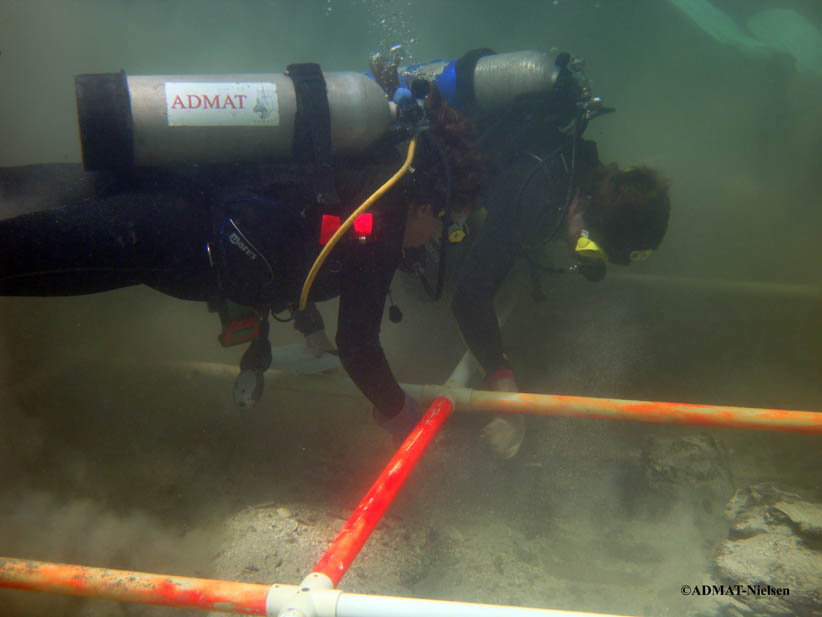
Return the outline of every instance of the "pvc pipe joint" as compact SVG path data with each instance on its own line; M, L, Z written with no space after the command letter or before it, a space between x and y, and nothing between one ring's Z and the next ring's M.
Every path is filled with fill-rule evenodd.
M266 598L266 616L271 617L335 617L337 608L337 603L343 591L335 590L331 579L324 574L315 572L304 578L295 593L293 586L287 587L276 585L272 586Z

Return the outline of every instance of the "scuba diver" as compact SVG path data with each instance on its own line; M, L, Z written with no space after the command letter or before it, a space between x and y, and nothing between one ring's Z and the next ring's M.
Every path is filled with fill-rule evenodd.
M591 95L582 60L560 52L553 63L542 52L513 52L498 54L488 49L477 49L452 62L438 62L407 68L402 74L406 79L421 73L451 95L450 101L478 126L477 143L491 171L483 201L486 217L459 269L451 306L465 343L484 370L486 383L492 390L512 392L520 391L505 350L493 299L518 260L524 258L531 267L532 281L538 281L539 270L576 272L592 282L604 279L607 264L629 265L647 258L662 243L671 210L667 183L655 170L642 166L625 169L600 162L595 143L581 137L590 119L612 111ZM499 413L483 428L483 436L494 453L504 459L512 458L519 451L526 430L523 416ZM535 254L549 242L566 240L573 265L565 271L541 266Z
M439 234L448 217L476 204L480 159L473 150L472 125L450 109L436 88L429 89L423 103L411 102L406 112L416 119L411 130L406 126L354 155L330 157L329 102L294 134L294 148L300 147L299 136L308 142L308 157L289 166L259 162L166 165L141 168L129 164L107 172L84 172L79 165L40 165L0 169L0 191L6 211L22 203L26 212L0 220L0 294L7 296L58 296L88 294L143 284L180 299L209 302L224 322L220 341L225 345L248 342L234 396L240 406L252 404L262 393L262 375L271 363L268 317L292 309L297 327L307 336L322 330L322 321L312 303L340 296L336 343L342 365L374 407L374 419L396 439L401 441L422 417L416 402L404 392L393 375L380 344L379 331L389 287L405 247L418 246ZM86 167L94 156L90 139L106 139L98 149L103 164L116 157L109 131L93 133L105 111L98 111L89 129L81 129ZM140 131L138 94L123 90L127 111L136 117L123 125L130 131ZM258 95L254 119L270 114L273 98ZM167 88L169 105L196 103ZM130 87L122 76L112 75L105 89ZM223 107L247 102L237 96L221 99ZM367 212L357 206L369 197L375 203ZM314 70L308 84L314 87L321 81ZM381 104L389 103L375 85ZM316 129L325 122L325 135ZM325 83L319 90L323 103Z

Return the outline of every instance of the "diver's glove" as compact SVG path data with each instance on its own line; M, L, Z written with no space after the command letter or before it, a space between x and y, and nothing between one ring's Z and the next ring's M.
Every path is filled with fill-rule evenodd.
M319 357L326 353L338 355L336 348L330 340L325 330L324 321L321 314L317 308L315 303L310 302L305 309L296 311L294 315L294 326L304 336L308 349L312 352L314 356Z
M525 433L525 425L524 416L517 414L506 413L496 415L482 430L481 436L495 455L502 459L511 459L517 454L523 441ZM486 377L486 382L492 390L502 392L515 392L519 391L513 372L509 369L500 369Z
M253 407L260 398L261 398L264 386L263 370L246 369L241 371L235 380L233 395L235 405L241 408Z
M373 416L377 424L383 429L390 433L393 438L395 446L399 447L405 440L422 418L422 414L415 399L406 393L402 408L397 413L392 416L388 417L380 410L375 407L373 409Z
M305 336L306 345L317 358L327 353L337 356L339 354L336 348L329 338L325 330L320 330Z
M235 404L242 408L252 407L262 396L264 385L263 373L271 366L272 360L271 346L268 337L269 326L268 321L264 320L261 325L260 332L243 355L240 365L241 372L235 380L233 396Z

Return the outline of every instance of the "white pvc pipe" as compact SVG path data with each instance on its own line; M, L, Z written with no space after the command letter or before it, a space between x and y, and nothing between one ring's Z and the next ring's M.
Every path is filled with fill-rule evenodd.
M473 375L481 369L478 362L470 351L466 351L460 361L446 381L447 385L459 387L465 387L468 383Z
M298 587L275 585L271 587L266 598L266 616L271 617L320 617L325 615L332 616L336 613L336 606L342 591L334 589L334 585L330 578L324 574L314 572L304 578Z
M267 600L267 616L272 617L628 617L618 615L473 603L388 596L357 594L331 589L319 589L274 584Z
M822 287L810 285L722 279L718 279L687 277L673 277L658 275L619 273L610 274L608 280L615 281L624 281L642 284L650 284L656 287L663 285L675 287L680 287L690 290L701 290L713 292L730 292L742 294L814 298L822 298Z
M343 593L339 598L334 615L317 615L317 617L493 617L619 617L609 614L588 613L568 611L458 602Z

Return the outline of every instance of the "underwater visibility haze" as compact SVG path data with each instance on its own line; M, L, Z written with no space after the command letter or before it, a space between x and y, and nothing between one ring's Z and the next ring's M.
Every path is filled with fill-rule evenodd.
M597 142L601 161L654 167L670 182L672 209L666 238L650 260L624 269L615 265L600 285L567 275L543 275L544 302L534 301L531 286L510 281L500 294L519 298L503 329L507 351L524 392L822 411L822 263L818 244L822 218L822 7L817 0L215 0L0 0L0 166L82 162L73 79L77 74L124 72L137 75L281 72L292 62L318 62L325 71L366 71L375 52L410 63L457 59L471 49L564 51L582 57L595 94L617 111L591 121L584 136ZM176 301L144 286L88 296L0 300L0 556L255 582L297 584L309 571L394 451L392 442L373 421L365 399L271 388L253 410L234 407L229 378L180 368L198 363L238 365L242 348L222 349L216 340L218 321L201 303ZM818 435L537 416L529 419L523 451L512 461L493 461L480 442L481 418L454 414L339 587L347 591L653 617L724 616L709 598L682 595L681 588L734 571L724 560L731 523L724 513L762 484L798 497L811 525L822 526L822 449ZM443 383L465 351L446 297L437 304L421 300L417 282L397 274L391 298L405 313L401 324L383 320L382 344L400 383ZM198 612L1 589L0 616L192 616ZM822 557L818 544L797 542L806 570L785 574L784 585L820 590ZM755 614L822 615L817 605L770 597ZM303 342L291 325L271 323L274 347ZM320 305L327 324L335 324L336 303ZM0 207L11 207L8 186Z

